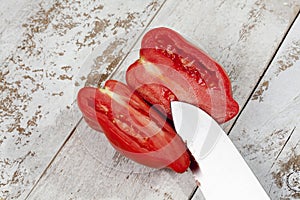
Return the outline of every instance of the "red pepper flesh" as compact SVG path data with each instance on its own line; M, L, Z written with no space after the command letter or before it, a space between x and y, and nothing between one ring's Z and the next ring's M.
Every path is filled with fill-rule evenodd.
M90 118L90 124L99 124L104 133L114 148L127 157L141 164L155 168L162 168L167 167L172 169L177 172L182 173L189 167L190 161L188 153L184 143L164 117L152 108L136 93L131 90L124 84L120 82L112 80L108 80L103 89L88 87L82 88L78 94L78 105L84 116L91 116L90 112L97 118Z
M220 123L226 122L234 117L238 113L239 109L238 103L232 98L231 83L226 73L222 67L200 49L196 47L183 38L179 33L167 28L162 27L153 29L146 33L142 40L142 44L140 52L140 59L131 65L126 72L126 81L129 87L136 91L148 102L156 106L158 110L165 112L170 119L172 119L170 105L170 101L178 100L193 104L201 108L211 115L214 119Z

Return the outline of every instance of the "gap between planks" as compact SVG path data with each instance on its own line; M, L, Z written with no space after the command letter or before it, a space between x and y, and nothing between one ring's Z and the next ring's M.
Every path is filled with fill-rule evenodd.
M194 195L195 195L198 188L198 186L195 186L195 187L192 192L188 198L188 200L192 200Z
M296 16L295 17L287 29L287 30L284 34L284 35L281 40L274 52L272 57L270 59L266 67L261 75L257 81L256 85L253 88L244 105L241 109L240 107L240 111L232 124L227 134L229 135L236 123L238 121L241 114L246 107L248 103L251 99L253 95L259 86L263 78L270 67L270 66L282 45L288 34L290 30L294 24L297 18L300 17L300 9L299 9Z
M285 147L290 139L296 128L296 125L292 130L288 137L283 146L276 157L270 168L269 173L271 171L276 162L283 151Z
M41 179L46 173L49 168L66 144L70 139L72 137L78 126L82 121L83 119L83 117L81 117L65 140L62 145L55 154L48 164L31 189L25 198L25 200L27 200L31 194L37 186ZM142 32L141 33L136 39L132 46L131 47L122 60L118 65L107 78L106 80L109 80L115 73L120 67L126 58L127 58L131 51L140 39L147 29L159 12L166 2L168 0L164 0L161 5L158 9L157 11L149 21ZM197 188L195 188L191 195L189 199L191 199L194 193L196 192ZM75 100L74 100L75 102L77 101ZM100 86L99 84L98 87Z
M230 134L233 128L239 119L240 116L243 111L246 107L248 103L251 99L256 90L259 86L263 78L267 72L270 67L270 66L277 54L287 36L289 32L295 23L296 20L299 16L300 18L300 9L299 9L296 16L290 24L285 33L274 52L272 57L270 59L266 67L259 78L256 84L253 88L243 107L240 110L240 111L232 124L227 134L228 135ZM285 144L282 148L279 153L276 157L276 159L279 157L288 141L294 131L296 127L294 127L290 135ZM196 186L196 187L191 194L188 199L189 200L193 200L193 198L199 188L199 186ZM274 162L272 166L276 163Z
M78 126L81 122L83 118L82 116L77 123L76 123L74 127L71 131L70 133L65 140L62 145L58 150L51 160L50 161L40 176L39 176L37 180L25 198L25 200L28 199L28 198L32 192L36 187L40 181L43 176L44 176L48 169L54 161L58 155L65 145L67 143L74 133Z

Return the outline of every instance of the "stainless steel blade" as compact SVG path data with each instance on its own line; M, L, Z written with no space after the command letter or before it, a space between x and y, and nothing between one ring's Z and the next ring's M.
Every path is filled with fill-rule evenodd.
M176 131L186 143L188 148L201 168L192 170L195 178L200 184L200 189L207 200L258 200L268 200L270 199L251 170L246 163L234 145L216 121L211 118L207 113L196 107L186 103L175 101L171 103L173 119Z

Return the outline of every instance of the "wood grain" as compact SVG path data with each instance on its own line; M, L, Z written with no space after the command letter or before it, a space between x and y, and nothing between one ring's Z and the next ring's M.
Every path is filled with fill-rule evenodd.
M131 29L138 30L146 26L158 9L163 1L127 1L125 5L124 1L100 1L54 1L15 1L5 2L1 8L1 56L0 86L1 90L0 105L0 120L1 124L0 147L0 198L9 199L24 199L32 188L37 182L45 169L68 138L81 116L77 107L74 108L74 102L78 89L86 83L93 84L93 80L105 79L107 75L118 63L134 43L139 35L139 31L130 33ZM89 63L88 56L100 43L105 45L100 48L97 62L93 65L84 66ZM120 35L120 39L114 35Z
M280 2L258 1L235 1L231 2L219 1L210 2L204 1L189 1L181 2L167 1L163 6L148 28L159 26L165 26L173 28L201 46L214 58L221 63L229 74L233 84L234 95L241 106L245 104L255 85L266 68L282 38L296 15L299 7L299 2L291 1L284 3ZM133 163L127 159L114 152L102 136L92 131L82 121L77 128L75 133L56 158L29 197L29 199L48 198L43 195L49 192L49 199L57 198L66 199L95 199L99 198L108 199L187 199L196 186L189 172L179 175L167 170L152 170ZM124 73L129 64L137 58L138 41L131 54L123 61L111 78L124 80ZM226 128L231 126L232 121Z

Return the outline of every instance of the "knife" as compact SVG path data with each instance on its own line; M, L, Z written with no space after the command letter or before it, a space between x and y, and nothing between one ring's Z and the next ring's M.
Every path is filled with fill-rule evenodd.
M177 132L186 144L188 148L195 160L199 165L199 167L190 167L193 174L206 200L271 200L245 161L227 135L213 118L212 118L204 111L199 108L187 103L176 101L172 101L171 106L172 114L175 128Z

